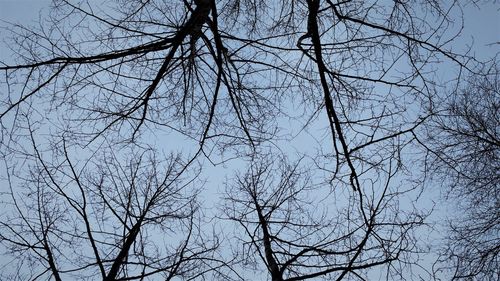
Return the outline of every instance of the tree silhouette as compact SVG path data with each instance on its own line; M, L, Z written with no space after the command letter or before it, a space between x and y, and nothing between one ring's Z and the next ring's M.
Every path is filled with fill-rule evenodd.
M21 193L16 192L14 185L10 186L10 201L4 206L8 209L1 224L2 230L0 238L18 265L15 270L5 270L2 279L11 280L32 280L52 276L56 281L71 278L114 280L142 280L146 278L161 278L169 281L179 276L187 278L203 274L209 267L209 260L217 261L212 257L218 241L210 241L200 233L200 221L195 187L197 175L183 175L183 166L178 156L171 155L160 162L155 158L153 151L131 152L131 157L122 160L110 149L100 151L100 155L83 163L74 163L63 139L61 149L52 152L52 161L46 160L33 136L33 164L23 173L9 173L21 178L25 187ZM9 183L16 182L9 177Z
M460 215L454 217L450 224L450 236L442 257L453 261L448 267L453 273L454 279L497 280L500 275L498 257L500 252L499 241L499 226L498 222L500 215L498 208L500 201L498 187L500 183L499 166L500 139L498 130L500 122L499 110L500 98L500 84L497 64L492 65L479 72L483 75L472 75L465 81L465 85L453 93L453 97L446 102L442 111L435 114L433 121L428 124L429 136L426 147L431 153L432 165L434 172L444 179L445 183L449 188L449 196L457 205L460 210Z
M264 265L273 281L294 280L306 280L323 277L327 280L340 280L350 274L362 280L366 278L366 270L375 267L387 269L387 278L395 278L403 276L402 269L413 262L410 253L418 247L410 231L423 223L423 218L414 209L407 212L398 208L391 182L397 168L390 169L385 182L375 183L371 188L371 196L345 196L334 191L326 192L324 184L314 184L306 169L300 167L300 162L290 164L284 159L274 163L266 159L252 162L247 173L236 177L228 187L225 212L228 219L236 222L245 231L240 231L240 239L245 242L240 254L243 261L256 261ZM346 202L348 208L340 207L334 202Z
M97 3L54 0L48 15L37 27L11 26L9 46L15 57L1 61L0 150L6 171L1 180L11 187L2 191L2 201L8 211L0 217L2 243L19 272L5 278L32 279L52 279L154 280L160 279L202 280L250 280L255 272L272 280L334 279L339 280L395 279L432 278L419 261L426 248L417 238L431 207L418 205L429 174L434 168L425 156L432 155L449 166L469 153L460 144L452 148L458 155L438 146L446 141L449 123L464 126L457 139L476 133L476 118L461 106L475 99L453 92L457 105L451 107L458 117L445 122L436 101L444 97L441 67L446 63L458 73L451 81L460 81L464 76L487 77L474 70L483 65L467 53L455 53L452 48L463 27L459 25L462 6L458 1L356 1L308 0L276 1L248 0L104 1ZM207 177L229 178L224 196L215 191L223 180L204 182ZM458 165L459 175L469 177L476 170ZM209 175L211 166L225 167L224 174ZM440 131L424 130L439 123ZM487 133L495 129L496 123L488 123ZM490 155L486 153L478 156L478 164ZM495 104L496 91L486 105ZM470 184L459 179L455 186Z

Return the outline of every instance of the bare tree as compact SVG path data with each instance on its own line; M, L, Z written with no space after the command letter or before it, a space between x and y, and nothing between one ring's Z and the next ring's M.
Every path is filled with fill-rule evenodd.
M21 190L35 199L20 201L14 188L7 192L11 197L3 202L16 213L10 218L15 224L3 237L8 246L24 246L22 253L40 254L34 261L47 261L38 272L52 276L75 273L106 279L153 277L155 273L187 279L201 277L205 269L211 269L223 279L246 279L246 264L253 261L264 264L273 280L300 280L316 278L367 279L371 268L387 270L384 279L403 278L405 266L416 263L418 246L412 235L427 211L414 208L425 180L414 161L422 158L414 152L423 144L416 132L435 113L428 110L437 96L441 98L439 68L445 60L458 69L456 81L480 64L472 57L455 53L451 48L462 27L455 18L463 9L458 1L361 1L303 0L281 1L247 0L105 1L101 3L54 0L48 18L37 28L11 26L11 45L14 61L0 60L2 100L0 104L1 151L8 168L5 179L13 187L26 182ZM227 248L238 249L240 240L233 240L216 254L223 259L209 257L218 244L203 246L199 220L209 219L197 208L187 174L210 165L231 163L252 163L230 186L226 215L243 226L244 254L236 251L236 263ZM185 234L174 251L147 248L147 227ZM135 155L121 163L124 151L144 151L144 147L163 149L158 143L169 143L168 149L183 152L162 169L157 167L165 160L152 157L146 161ZM306 135L305 158L308 162L308 173L299 164L287 165L268 160L297 152L289 148ZM92 254L78 260L63 251L71 239L86 245ZM60 141L50 143L55 158L48 160L32 140L46 135ZM23 155L34 176L18 178L13 168L19 163L16 155ZM83 222L86 232L77 232L77 221ZM323 199L307 197L312 192L325 195ZM36 216L50 218L43 222L27 219ZM51 234L52 229L63 231L61 237ZM171 219L177 224L169 228L164 224ZM66 153L78 146L82 153ZM79 154L88 156L76 165ZM30 125L37 123L37 137ZM213 189L201 189L214 195ZM110 218L113 223L102 226ZM42 206L52 204L46 211Z
M10 190L3 204L7 211L2 215L0 223L0 240L14 259L7 263L10 268L3 267L2 279L9 280L67 279L90 280L149 280L156 279L173 280L179 277L194 279L221 265L214 262L214 252L218 241L211 241L211 236L201 235L200 230L201 219L196 198L196 188L189 187L200 183L196 181L197 172L186 173L184 165L175 154L158 161L153 150L138 152L132 151L128 157L122 157L111 149L99 150L99 156L76 164L69 155L72 148L67 147L64 139L59 144L62 148L58 151L42 151L33 139L33 161L21 171L9 171Z
M88 3L77 5L63 0L54 2L54 8L48 21L38 29L16 28L12 45L20 64L0 66L6 74L3 82L8 98L4 101L1 116L3 120L31 101L48 102L46 107L66 121L65 130L91 141L106 131L108 136L115 132L119 140L136 140L142 127L178 132L192 139L203 147L207 141L222 148L242 144L253 146L273 138L277 132L277 117L299 117L286 109L288 102L304 102L300 122L305 126L325 109L337 156L343 155L355 178L354 165L349 152L353 145L366 141L373 132L373 124L378 124L377 134L390 134L407 123L419 122L416 117L403 114L410 102L420 102L433 93L428 87L434 83L432 66L444 57L463 67L468 59L446 50L445 46L454 36L444 37L449 10L459 8L455 3L445 8L430 1L416 7L404 2L385 3L360 1L297 1L270 3L266 1L177 1L163 2L151 1L126 3L111 11L99 11ZM433 28L427 24L432 15L443 21Z
M450 200L456 204L458 214L451 219L447 246L442 258L452 262L445 263L453 273L453 279L476 280L498 280L500 276L500 263L499 259L500 249L500 192L498 188L500 184L500 115L499 111L500 101L500 79L498 67L495 63L478 74L470 76L461 88L457 89L449 100L444 103L442 111L436 113L428 125L428 139L425 146L431 153L432 164L430 169L444 179Z
M248 172L237 176L227 184L227 202L224 208L227 218L236 223L244 231L237 231L243 244L239 252L243 265L255 267L263 272L266 268L271 281L322 279L328 280L359 279L370 279L369 274L375 268L389 279L403 278L406 274L401 271L413 262L411 253L415 253L418 247L412 234L412 229L423 224L423 217L413 210L400 209L395 201L397 190L391 181L398 168L393 166L384 182L373 182L372 196L346 196L336 190L330 191L322 184L314 183L311 173L304 169L299 162L289 164L285 159L273 161L258 159L248 167ZM363 189L368 190L367 183Z

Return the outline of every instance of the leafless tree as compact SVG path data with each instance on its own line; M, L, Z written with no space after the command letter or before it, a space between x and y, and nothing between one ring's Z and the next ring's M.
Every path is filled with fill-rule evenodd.
M235 222L242 231L236 231L243 244L239 251L240 257L244 266L253 267L262 272L266 271L272 281L295 280L306 280L320 278L327 280L357 279L364 280L381 276L367 274L374 268L387 278L393 280L407 276L403 271L406 266L412 263L412 255L419 249L411 230L423 223L423 217L413 210L400 208L394 199L398 197L397 190L391 181L397 171L397 167L392 167L384 181L372 183L371 195L347 196L336 190L331 191L323 185L314 183L309 172L298 162L290 164L284 159L273 161L266 159L253 161L245 174L239 175L227 184L227 196L224 208L227 218ZM368 190L368 181L363 187Z
M9 168L5 177L12 187L24 181L23 191L33 199L21 202L13 187L4 202L16 214L11 217L15 225L4 237L9 247L18 242L27 249L21 253L38 253L59 267L43 265L48 277L74 269L78 274L114 278L150 274L177 274L189 280L207 268L227 279L246 279L242 271L251 260L265 264L273 280L324 278L366 279L370 268L386 268L386 279L403 278L405 266L416 262L418 246L412 235L427 211L413 208L424 180L414 161L422 158L414 151L423 144L417 132L435 113L429 111L442 86L438 70L445 60L457 70L456 82L480 64L471 56L458 54L450 48L462 29L459 18L462 7L459 1L361 1L303 0L281 1L247 0L105 1L101 3L54 0L48 17L37 27L12 26L9 44L15 60L0 59L2 101L0 105L1 152L7 167L18 167L18 155L23 155L34 176L20 178ZM230 239L231 245L216 249L221 259L209 258L216 245L202 246L198 218L206 219L189 194L196 194L185 174L209 164L226 165L231 161L252 163L229 187L237 192L228 196L226 216L240 224L247 233L233 235L244 240L244 257L236 250L236 263L227 248L238 248L238 240ZM154 259L154 250L130 252L132 245L147 244L138 226L164 225L164 218L144 206L150 204L173 217L178 226L166 229L183 235L189 259L181 249L156 254L169 256L169 261ZM78 233L70 238L89 245L92 255L77 261L82 263L68 268L75 256L62 253L69 237L41 242L52 220L69 220L57 225L65 234ZM124 151L140 151L159 144L157 135L165 136L160 142L186 145L187 149L167 148L183 152L162 169L163 159L133 157L121 163ZM281 164L271 159L294 153L290 147L306 135L308 172L298 164ZM116 220L100 233L70 231L88 208L93 210L85 227L101 231L104 219ZM49 135L55 159L42 158L41 146L31 141ZM323 206L306 195L312 192L324 195ZM128 193L138 205L123 206L123 195ZM42 223L26 219L35 216L52 218ZM109 235L121 244L91 237ZM35 243L47 244L48 250L27 247ZM82 153L67 154L65 148L77 149ZM37 137L29 124L36 124ZM77 155L87 155L77 164ZM41 205L55 205L46 211ZM77 190L66 194L65 187Z
M289 102L303 102L301 120L303 126L317 118L319 112L325 110L337 158L345 158L355 179L354 163L349 151L353 146L370 138L374 133L373 124L377 124L377 134L392 134L405 124L418 123L418 118L403 115L410 102L420 102L433 93L428 87L434 83L432 66L444 57L464 68L470 59L447 51L446 45L455 35L444 36L450 10L458 6L442 7L431 1L418 5L397 1L387 4L376 1L297 1L269 3L265 1L151 1L122 3L113 10L100 11L89 3L74 4L63 0L55 2L50 18L39 29L15 28L12 46L19 57L18 64L1 66L7 99L3 102L2 121L32 101L49 103L45 106L66 121L64 129L90 141L107 131L107 136L116 133L119 139L135 140L143 127L177 132L199 142L201 150L208 141L225 149L229 145L248 144L253 147L277 135L277 117L300 117L284 109ZM441 25L429 26L427 17L441 18ZM401 71L399 64L404 64L405 70Z
M178 156L172 155L159 162L153 150L131 152L128 157L122 157L111 149L100 150L98 157L82 162L74 162L70 156L72 150L62 139L60 151L43 151L33 138L33 161L20 171L14 171L15 167L8 171L10 191L2 197L5 210L0 220L0 240L12 257L11 261L4 260L1 276L2 280L37 280L41 279L72 280L153 280L174 280L179 277L186 279L195 279L220 266L214 258L214 250L217 246L217 241L211 241L212 236L201 235L200 230L201 219L196 198L197 172L186 173Z
M438 112L427 125L428 137L425 146L429 149L432 162L429 168L444 179L448 197L456 206L457 215L453 217L450 226L447 248L443 254L443 260L452 262L445 263L453 273L454 279L469 280L498 280L500 276L500 263L499 259L500 249L500 140L500 79L498 67L495 63L478 74L470 76L460 88L444 103L442 111Z

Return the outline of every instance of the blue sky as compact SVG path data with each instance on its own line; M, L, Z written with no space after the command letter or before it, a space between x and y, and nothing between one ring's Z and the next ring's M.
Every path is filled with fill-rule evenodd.
M498 51L500 46L497 42L500 42L500 28L499 5L490 4L480 10L471 5L467 6L464 10L464 26L466 27L462 34L461 39L456 42L453 47L456 52L460 52L466 49L470 44L474 43L471 54L480 59L485 59L493 57ZM37 1L31 0L0 0L0 28L0 41L9 35L5 28L8 22L20 24L36 24L40 13L47 12L51 1L41 0ZM9 51L3 43L0 43L1 59L9 58ZM445 73L448 70L445 65L440 71ZM213 168L216 170L221 168Z

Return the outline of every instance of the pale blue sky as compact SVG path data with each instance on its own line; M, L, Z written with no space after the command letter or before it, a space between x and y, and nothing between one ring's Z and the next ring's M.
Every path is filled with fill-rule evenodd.
M461 39L452 45L455 51L458 52L465 50L466 46L474 42L474 46L471 54L480 59L485 59L494 57L498 52L500 48L500 10L500 4L489 4L480 9L470 5L464 9L464 21L465 29L462 34ZM0 60L4 60L10 58L9 51L3 42L9 34L5 28L8 24L8 22L18 24L37 24L39 13L47 12L49 8L51 1L47 0L0 0ZM442 72L447 72L444 68ZM212 168L215 170L219 168Z

